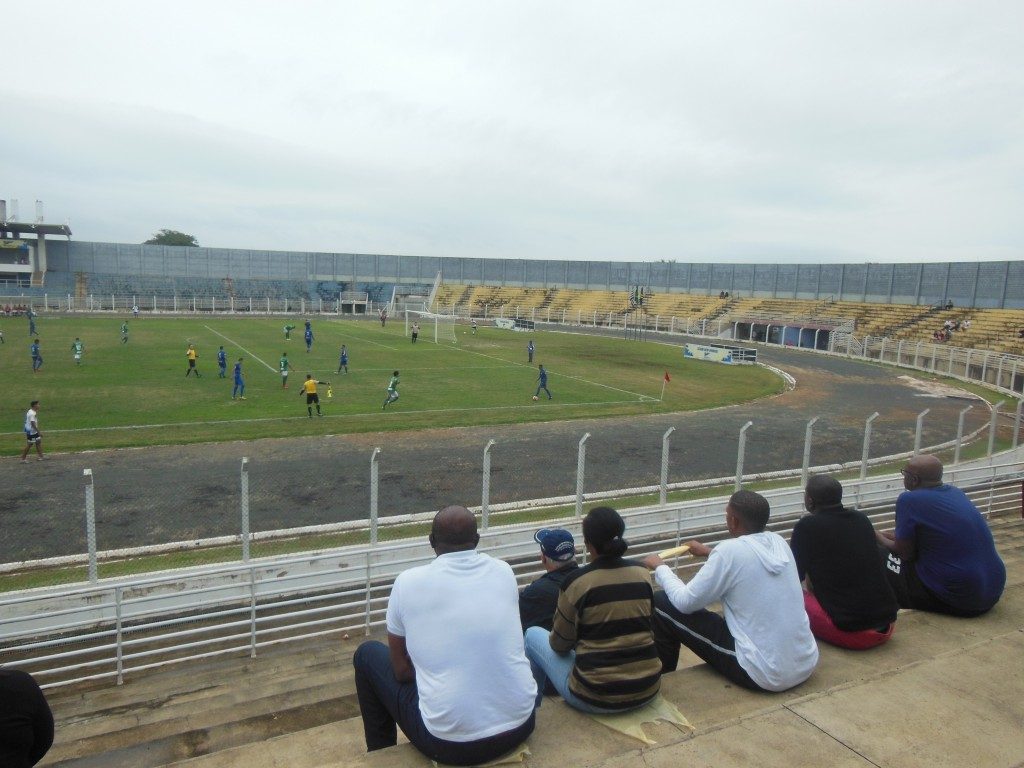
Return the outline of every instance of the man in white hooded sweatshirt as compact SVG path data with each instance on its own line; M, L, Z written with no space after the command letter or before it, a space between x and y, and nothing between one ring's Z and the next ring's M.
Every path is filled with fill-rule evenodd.
M731 538L718 544L713 549L696 540L688 542L691 555L709 559L687 585L655 554L644 559L644 565L653 570L657 584L665 591L655 595L654 633L664 674L676 668L681 643L733 683L752 690L783 691L802 683L812 674L818 659L817 645L810 629L797 570L790 548L782 537L765 529L771 511L767 500L757 493L741 490L732 495L726 507L726 522ZM707 610L706 606L720 600L725 618Z

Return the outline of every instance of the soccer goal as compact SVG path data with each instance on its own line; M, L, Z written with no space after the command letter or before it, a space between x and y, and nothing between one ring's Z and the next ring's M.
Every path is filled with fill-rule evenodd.
M451 315L445 315L413 310L405 310L405 333L407 337L411 336L413 325L418 323L419 329L419 339L431 340L437 343L457 343L455 317Z

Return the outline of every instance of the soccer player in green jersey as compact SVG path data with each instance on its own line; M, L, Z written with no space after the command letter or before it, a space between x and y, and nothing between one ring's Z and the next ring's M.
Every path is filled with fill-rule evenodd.
M120 333L121 331L121 343L124 344L128 342L129 332L128 325L127 321L124 321L121 326Z
M290 324L286 325L283 328L285 340L291 340L290 335L291 331L295 329L296 326Z
M84 353L84 344L78 336L70 347L73 353L73 357L77 365L81 365L82 356Z
M399 371L395 370L391 378L387 388L387 397L382 407L382 411L391 403L395 401L399 398L399 394L397 390L399 383Z
M288 387L289 363L286 352L283 352L279 362L279 368L282 380L282 385L283 389L287 389Z

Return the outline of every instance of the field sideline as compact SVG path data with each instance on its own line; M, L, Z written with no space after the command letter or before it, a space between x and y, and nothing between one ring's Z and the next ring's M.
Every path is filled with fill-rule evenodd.
M221 316L129 318L129 342L121 344L121 316L41 316L36 322L44 364L39 374L32 374L27 320L6 318L0 356L6 383L2 397L4 455L21 451L21 424L30 400L41 400L40 419L46 451L67 451L119 447L540 421L704 409L750 400L782 390L781 380L763 368L715 365L684 360L679 347L617 338L553 332L517 333L482 325L476 335L458 325L456 343L433 344L433 327L425 325L415 346L404 334L404 323L392 319L384 329L375 321L313 316L314 345L309 354L302 339L302 319ZM300 388L307 373L332 384L333 398L320 386L323 418L308 419ZM241 356L246 382L246 400L231 400L232 365ZM554 399L533 402L538 362L545 365ZM401 371L400 399L382 413L386 383L395 368ZM185 378L187 344L195 343L202 379ZM277 364L284 351L291 362L288 390L283 390ZM227 379L217 378L216 352L222 344L228 356ZM75 366L70 346L77 335L86 345L82 366ZM338 350L343 343L349 347L349 375L338 374ZM526 343L532 337L537 347L533 365L527 364ZM286 323L298 326L286 342L282 328ZM665 371L673 378L659 402Z

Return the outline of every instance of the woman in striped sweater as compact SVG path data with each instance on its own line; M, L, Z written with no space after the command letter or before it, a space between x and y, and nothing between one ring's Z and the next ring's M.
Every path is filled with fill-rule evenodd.
M653 591L648 573L640 563L622 558L629 545L623 537L625 527L621 516L608 506L591 509L583 522L584 542L590 557L589 564L570 573L561 586L551 633L539 627L528 628L525 638L526 651L541 693L547 679L570 706L588 713L614 713L636 708L648 703L659 691L661 666L652 634ZM543 698L538 692L538 707Z

